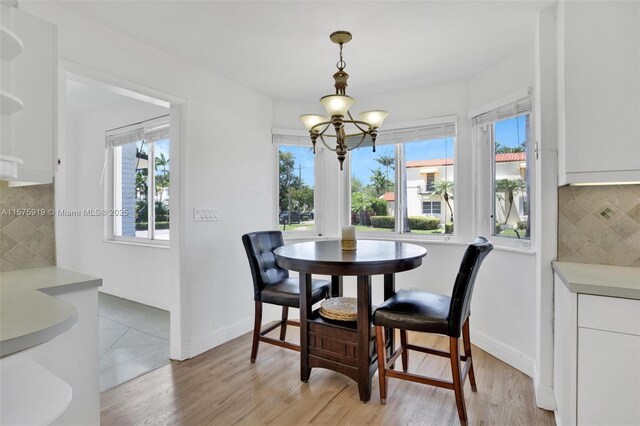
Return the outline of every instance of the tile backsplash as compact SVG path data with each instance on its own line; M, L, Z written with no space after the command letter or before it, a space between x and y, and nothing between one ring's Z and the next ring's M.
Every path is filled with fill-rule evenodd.
M569 186L559 188L558 259L562 261L611 265L640 267L640 185L614 185L610 186Z
M47 266L54 266L56 262L54 224L54 188L53 184L38 185L15 187L8 187L6 182L0 181L0 271L7 271Z

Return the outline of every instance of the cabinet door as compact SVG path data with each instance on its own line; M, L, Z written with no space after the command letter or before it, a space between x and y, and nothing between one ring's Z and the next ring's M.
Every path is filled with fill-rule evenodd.
M565 118L565 161L560 164L560 183L638 181L640 177L640 5L636 2L593 1L579 2L569 1L564 3L564 78L561 82L564 86Z
M640 336L583 328L578 328L578 425L640 425Z
M11 92L23 100L24 105L21 111L12 115L12 155L24 160L18 171L18 181L48 183L52 182L54 172L55 154L57 100L56 96L57 72L56 28L53 24L12 7L12 29L20 38L25 46L23 52L11 62L12 70Z

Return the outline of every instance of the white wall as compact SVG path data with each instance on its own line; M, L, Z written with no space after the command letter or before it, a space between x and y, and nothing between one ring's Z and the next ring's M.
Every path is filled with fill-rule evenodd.
M60 56L69 61L119 79L185 100L180 157L179 252L174 261L172 245L171 275L176 277L172 282L172 358L183 358L192 356L252 329L253 313L251 277L240 239L242 232L271 228L274 208L272 180L263 178L272 174L272 163L264 159L273 156L270 141L271 101L263 95L228 81L48 2L22 2L20 7L58 25ZM220 208L221 220L217 222L192 222L194 206ZM178 333L182 339L175 345L173 340ZM180 330L174 330L177 314Z
M421 268L396 275L397 288L413 287L450 294L466 243L479 234L488 234L476 226L474 148L468 111L499 99L516 91L534 84L534 45L529 43L507 58L468 81L455 82L357 99L353 108L356 112L371 109L384 109L391 113L385 124L456 114L458 118L456 146L455 182L468 182L456 186L456 242L419 242L429 250ZM529 375L533 375L535 352L536 311L535 252L525 253L497 248L486 260L478 277L471 310L473 314L471 321L472 339L477 345ZM308 103L292 103L277 101L274 105L274 128L304 129L297 116L303 113L322 113L321 104L312 101ZM329 175L331 188L325 201L330 212L339 212L343 205L343 182L345 174L338 171L335 153L324 151L325 173ZM374 277L373 304L382 303L382 278ZM345 294L355 296L355 279L345 279ZM336 236L338 228L333 228L338 221L331 219L327 225L326 234Z
M185 140L181 150L181 186L184 190L180 213L186 218L180 230L180 304L183 334L182 356L192 356L251 329L252 312L250 276L239 237L245 231L272 228L275 222L274 179L263 179L273 173L275 157L270 142L270 127L301 128L297 118L300 113L318 110L316 103L300 104L276 103L271 118L272 104L266 97L222 79L48 3L25 3L24 8L59 25L61 57L117 77L186 99ZM487 260L478 280L473 307L472 329L479 345L515 365L520 354L526 363L517 367L530 374L534 353L535 305L534 256L497 250ZM471 108L493 100L533 83L533 53L530 45L471 81L457 82L358 99L355 109L382 108L392 112L388 123L452 114L459 115L456 182L474 182L471 128L465 114ZM415 286L449 293L463 250L463 245L427 243L430 253L422 268L398 276L398 287ZM325 220L325 235L336 236L345 210L342 180L335 157L326 151L324 186L328 214ZM474 191L472 185L459 185L456 193L458 208L456 232L460 241L470 241L478 231L474 227ZM221 208L221 222L193 223L190 219L195 206Z
M103 278L103 286L100 291L168 310L171 304L170 253L167 247L143 246L109 242L105 242L105 217L61 217L71 228L57 234L57 248L62 257L58 259L58 265ZM107 165L104 184L100 187L100 183L105 153L105 131L168 114L169 109L123 97L123 103L111 107L67 117L67 138L59 142L64 152L60 157L62 161L56 180L56 189L62 189L67 199L57 207L78 210L103 208L110 195L108 182L112 180L111 165ZM73 152L72 158L66 157Z

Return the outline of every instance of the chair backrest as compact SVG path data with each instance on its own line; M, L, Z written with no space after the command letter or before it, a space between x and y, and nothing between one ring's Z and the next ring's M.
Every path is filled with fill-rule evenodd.
M469 314L471 299L475 282L480 266L485 258L493 248L492 243L483 237L477 237L473 243L468 246L464 254L455 282L452 294L449 315L449 335L453 337L459 337L464 322Z
M260 294L265 286L276 283L284 279L289 277L289 271L278 266L273 252L276 248L284 245L283 237L281 231L260 231L245 234L241 237L246 251L252 275L254 287L254 300L260 300Z

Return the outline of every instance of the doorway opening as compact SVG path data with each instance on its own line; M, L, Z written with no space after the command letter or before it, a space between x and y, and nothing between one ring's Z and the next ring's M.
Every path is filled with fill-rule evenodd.
M179 146L181 101L162 96L146 88L97 76L92 76L63 66L60 79L60 120L58 149L59 165L55 180L56 208L79 213L56 217L56 245L58 266L103 278L99 296L99 331L100 387L103 391L168 363L170 359L182 359L180 339L179 258Z

